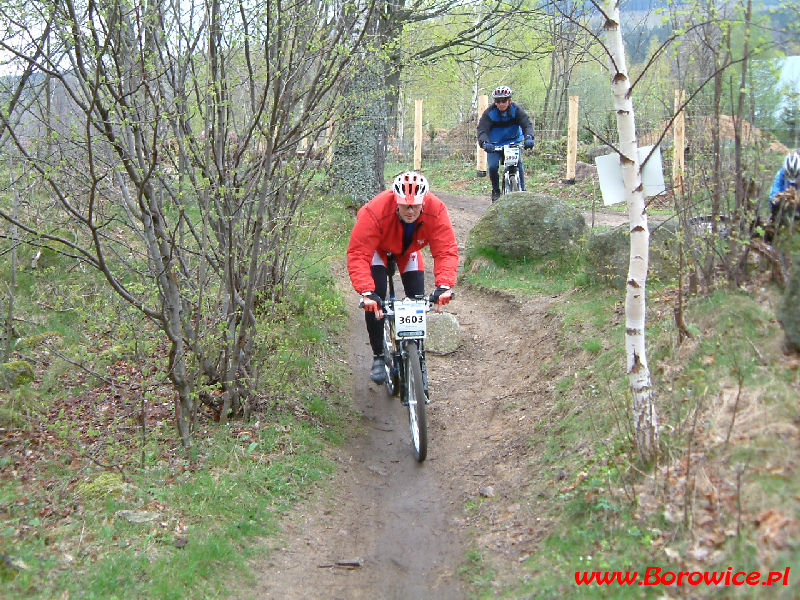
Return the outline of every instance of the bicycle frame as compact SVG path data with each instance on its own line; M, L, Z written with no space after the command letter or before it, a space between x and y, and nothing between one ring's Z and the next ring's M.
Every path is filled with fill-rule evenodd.
M384 305L385 318L389 319L389 325L392 343L392 367L400 385L400 395L403 399L407 391L408 377L404 369L408 356L408 343L416 344L421 365L426 403L429 403L427 373L425 360L424 337L408 336L399 339L396 334L395 314L395 304L397 300L395 294L393 279L394 268L393 259L390 258L388 281L388 297ZM423 297L416 300L426 300L426 313L431 307L430 302Z

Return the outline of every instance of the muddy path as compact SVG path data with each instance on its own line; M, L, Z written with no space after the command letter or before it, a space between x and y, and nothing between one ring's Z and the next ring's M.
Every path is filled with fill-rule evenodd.
M520 301L458 285L456 300L447 307L458 319L463 330L459 350L446 356L428 355L431 402L428 408L429 434L428 459L421 466L414 461L410 447L406 413L397 398L388 398L383 387L372 384L367 377L371 358L361 311L352 304L348 363L352 371L352 403L361 423L360 432L336 451L339 470L331 485L285 518L283 528L284 543L255 565L260 578L253 594L262 599L421 599L453 600L471 597L469 587L460 569L466 564L465 553L475 547L488 554L503 578L512 576L514 569L546 531L547 524L535 518L525 500L527 489L551 475L530 472L530 437L538 422L549 417L554 393L550 377L541 367L556 351L559 323L547 309L557 299L546 297ZM443 195L462 246L469 230L489 205L483 197Z

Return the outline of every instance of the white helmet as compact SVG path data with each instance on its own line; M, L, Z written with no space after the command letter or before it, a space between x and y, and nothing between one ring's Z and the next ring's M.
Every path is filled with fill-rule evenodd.
M785 159L783 167L786 178L792 183L796 183L800 177L800 156L796 150L792 150Z
M493 99L504 98L510 98L512 95L512 91L510 87L503 85L501 85L494 90L492 94Z
M393 186L394 193L397 204L410 205L419 205L423 204L424 198L430 189L426 178L421 174L414 171L407 171L399 175L394 179Z

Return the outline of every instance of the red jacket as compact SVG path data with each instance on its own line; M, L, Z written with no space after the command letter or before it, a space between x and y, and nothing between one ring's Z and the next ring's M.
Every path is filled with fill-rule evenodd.
M402 247L403 229L392 190L384 190L359 209L351 235L347 252L347 265L351 281L358 294L375 290L370 268L376 252L385 265L388 251L395 256L399 271L403 272L410 259L416 258L419 270L425 270L420 250L429 245L434 261L435 285L453 286L456 281L458 261L458 249L453 228L446 207L442 201L431 192L426 195L422 212L416 222L411 243L404 253Z

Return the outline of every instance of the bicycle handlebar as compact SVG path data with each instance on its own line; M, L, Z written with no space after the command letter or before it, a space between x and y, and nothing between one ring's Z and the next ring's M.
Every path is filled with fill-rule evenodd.
M507 144L497 145L494 146L494 152L498 152L502 151L505 146L508 146L513 148L517 148L524 149L524 147L521 143L515 142L511 142Z
M389 300L380 299L380 306L383 311L388 314L391 309ZM426 301L429 305L429 307L439 303L433 303L433 294L423 297L419 299L421 299ZM452 301L456 296L454 291L450 290L450 297ZM359 308L364 308L364 303L362 299L359 304Z

